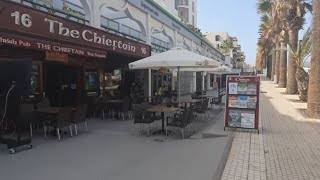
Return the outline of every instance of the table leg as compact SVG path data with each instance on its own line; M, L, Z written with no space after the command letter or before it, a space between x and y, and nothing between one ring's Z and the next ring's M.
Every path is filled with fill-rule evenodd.
M165 127L164 128L165 124L164 126L165 122L164 112L161 112L162 124L161 130L159 130L153 133L154 134L166 134ZM169 134L171 131L168 131Z
M164 118L165 120L164 116L164 112L161 112L162 122L162 129L163 133L165 133L164 124Z

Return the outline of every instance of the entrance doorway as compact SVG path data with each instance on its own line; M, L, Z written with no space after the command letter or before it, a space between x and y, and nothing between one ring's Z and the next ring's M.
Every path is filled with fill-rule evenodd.
M45 92L50 101L52 106L56 106L60 107L67 106L73 106L77 104L78 97L79 93L78 89L78 85L80 73L80 68L72 66L68 66L64 64L50 63L46 63L45 65L44 63L45 75Z

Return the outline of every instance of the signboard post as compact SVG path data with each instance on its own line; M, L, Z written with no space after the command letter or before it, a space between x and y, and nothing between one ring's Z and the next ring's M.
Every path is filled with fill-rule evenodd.
M231 128L253 129L258 131L259 135L259 105L260 83L260 77L254 76L227 76L227 83L226 87L227 89L226 93L225 114L225 124L224 131L226 127Z

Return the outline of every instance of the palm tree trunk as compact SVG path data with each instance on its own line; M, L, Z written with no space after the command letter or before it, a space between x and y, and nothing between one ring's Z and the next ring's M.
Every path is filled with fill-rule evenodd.
M272 58L271 57L273 56L269 55L267 57L267 76L270 80L271 79L271 75L272 65Z
M280 71L279 82L278 86L281 88L285 88L287 83L287 51L285 49L287 48L287 44L283 42L281 42L281 48L282 50L280 52Z
M303 101L307 101L308 97L308 87L309 79L309 75L302 67L298 66L297 69L296 75L298 88L299 95L299 99Z
M276 60L275 71L276 79L275 81L278 85L279 80L280 68L280 49L279 51L280 47L280 42L276 44Z
M290 52L289 56L288 65L288 73L287 82L286 93L289 94L296 94L297 92L297 85L296 76L295 78L297 66L296 62ZM295 52L297 48L298 38L298 30L294 29L290 29L288 35L289 33L289 42L291 49L292 47L294 52Z
M273 50L272 55L272 63L271 78L272 82L274 79L275 72L276 62L276 55L275 50Z
M312 42L311 63L310 75L308 92L309 96L307 106L307 114L312 117L315 118L320 118L320 47L320 1L318 0L314 0L313 3L313 15Z

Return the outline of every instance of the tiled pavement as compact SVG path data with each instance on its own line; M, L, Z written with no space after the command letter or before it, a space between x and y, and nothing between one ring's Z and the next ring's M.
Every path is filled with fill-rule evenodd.
M261 91L266 92L260 95L260 134L254 131L250 132L249 131L237 130L235 136L226 166L225 167L222 178L224 180L242 179L255 180L261 179L280 180L305 180L309 179L311 180L320 179L320 126L318 122L306 118L299 114L289 101L280 92L281 90L277 88L275 84L262 77Z
M101 118L88 119L88 133L84 133L84 126L79 124L79 135L71 137L67 134L63 134L60 143L56 137L49 134L47 139L42 139L43 131L34 131L33 148L29 150L20 151L13 155L8 154L6 147L0 143L0 180L110 180L209 180L215 177L215 172L221 172L220 163L225 151L232 139L229 135L233 133L223 131L223 111L217 108L214 110L210 110L210 118L204 118L200 114L196 119L194 124L197 133L193 135L192 131L185 129L186 138L182 140L180 136L180 131L174 131L167 137L163 135L153 135L147 136L145 131L139 133L139 126L134 127L132 120L100 119ZM151 132L157 131L160 127L160 121L157 127L152 127Z

